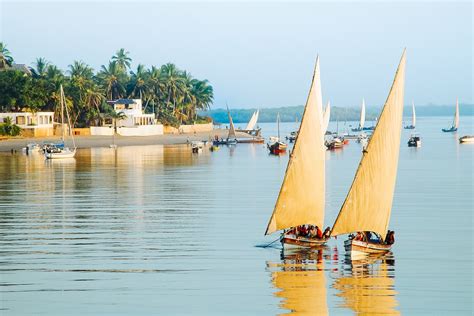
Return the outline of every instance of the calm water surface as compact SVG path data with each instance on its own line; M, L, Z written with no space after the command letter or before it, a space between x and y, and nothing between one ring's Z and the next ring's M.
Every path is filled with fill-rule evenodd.
M403 131L398 178L390 227L396 231L397 241L390 256L366 261L350 262L345 259L342 238L331 240L326 248L318 252L282 254L278 244L268 248L255 247L273 241L278 235L263 237L286 167L288 156L268 156L265 146L243 144L218 151L192 155L188 146L151 146L83 149L78 151L76 160L46 161L40 156L0 154L0 315L191 314L275 315L288 313L301 314L471 314L473 310L473 145L459 145L456 139L462 134L473 134L473 118L462 118L459 134L441 133L440 128L449 125L451 118L419 118L418 127L424 145L418 149L405 146L411 131ZM352 140L342 151L327 152L327 224L332 225L350 185L360 158L361 146ZM275 133L276 124L261 124L267 137ZM294 129L296 124L286 123L281 126L283 136ZM348 125L339 124L339 130L344 130Z

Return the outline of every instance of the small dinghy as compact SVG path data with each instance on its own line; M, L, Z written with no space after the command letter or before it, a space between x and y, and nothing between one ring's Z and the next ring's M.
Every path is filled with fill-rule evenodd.
M419 134L412 134L408 141L408 147L421 147L421 138Z
M474 143L474 135L468 135L464 136L461 136L463 137L459 138L459 142L462 143Z
M270 154L277 155L286 152L287 146L287 144L281 141L280 138L280 116L278 112L277 117L277 126L278 136L272 136L270 137L270 141L267 145L267 147L270 152Z
M202 152L203 146L204 148L204 143L201 141L192 141L191 143L192 153L198 153Z

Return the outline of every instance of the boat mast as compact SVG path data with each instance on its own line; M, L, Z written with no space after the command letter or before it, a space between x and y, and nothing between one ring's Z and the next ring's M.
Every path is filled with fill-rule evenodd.
M277 138L278 136L278 141L280 141L280 116L278 112L277 115L277 128L278 132L276 133L278 133Z
M456 104L454 120L453 126L457 129L459 125L459 108L458 97L456 100Z
M61 139L64 144L65 139L64 122L64 94L62 84L60 86L60 94L61 112Z

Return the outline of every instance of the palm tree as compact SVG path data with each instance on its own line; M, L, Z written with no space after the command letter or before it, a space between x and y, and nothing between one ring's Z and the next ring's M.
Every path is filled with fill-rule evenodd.
M214 97L213 93L213 89L207 80L202 80L193 79L192 84L192 93L195 98L195 105L193 108L195 112L194 115L197 116L196 110L205 110L209 109Z
M161 67L161 73L164 79L164 83L167 95L167 99L166 106L169 106L172 102L173 106L173 112L176 108L176 102L179 94L182 90L184 86L184 81L182 77L181 72L175 65L171 63L167 63Z
M117 63L118 67L124 71L125 71L130 67L132 59L127 55L131 54L123 48L122 48L118 50L114 56L112 56L112 61L118 62Z
M2 42L0 42L0 68L6 68L6 65L10 66L12 65L14 60L6 46L7 45Z
M124 75L119 66L118 66L116 61L110 61L108 67L106 67L103 65L101 66L101 70L98 75L99 78L106 92L106 95L109 100L112 100L120 98L125 94L125 89L122 82L124 81Z
M81 77L85 79L90 80L92 79L94 74L93 72L93 68L88 65L82 61L77 61L77 60L68 66L69 67L69 71L68 71L71 77L72 78L76 77Z
M44 77L50 64L45 58L41 57L39 58L37 58L35 62L33 64L34 66L33 71L36 77Z
M147 75L144 65L140 64L137 67L137 71L135 72L131 71L131 78L128 86L130 93L129 92L129 97L134 98L138 98L142 99L147 97L148 92Z

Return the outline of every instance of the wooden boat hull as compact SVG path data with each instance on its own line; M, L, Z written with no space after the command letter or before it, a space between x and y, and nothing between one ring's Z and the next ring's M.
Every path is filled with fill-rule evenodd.
M344 241L344 247L347 255L353 259L362 258L368 255L377 254L382 254L386 253L390 251L392 245L373 243L351 239Z
M264 143L264 138L253 138L249 139L240 139L236 142L241 143Z
M68 151L54 152L47 152L44 154L47 159L61 159L74 158L75 154L75 151L71 151L67 150Z
M461 143L474 143L474 136L464 136L459 139L460 144Z
M271 145L268 144L267 146L271 154L277 155L283 153L285 153L287 148L287 145L283 143L278 142Z
M280 236L280 241L282 245L285 250L292 249L306 249L317 248L325 245L327 241L326 239L317 239L301 237L297 237L294 235L286 235L282 234L281 238Z

